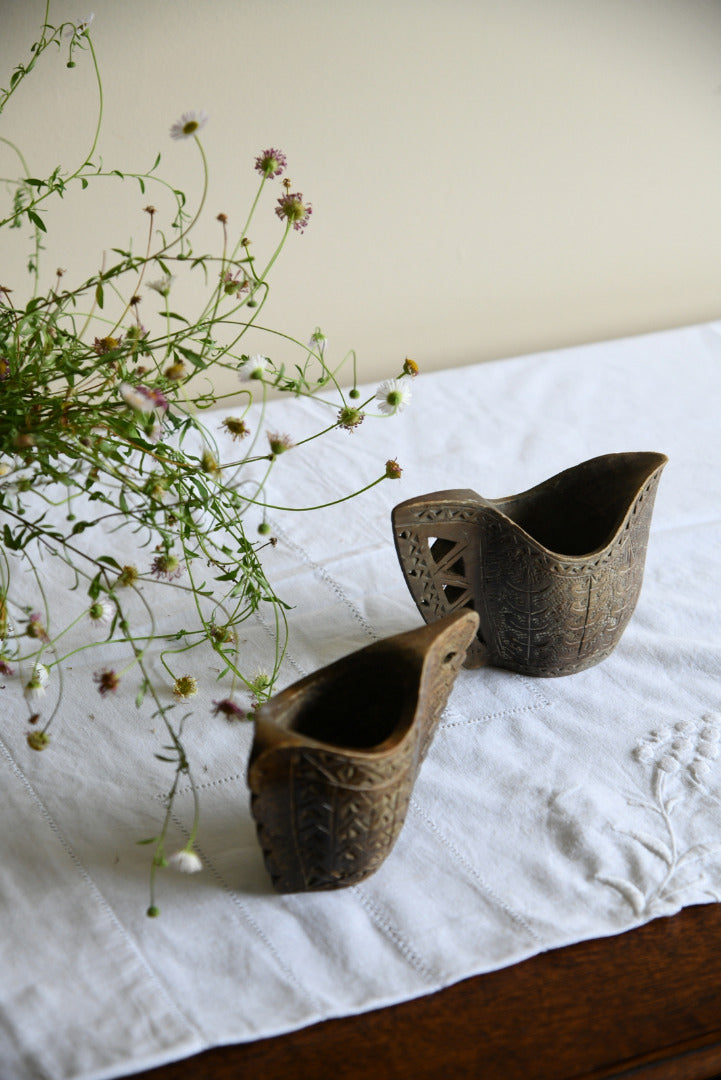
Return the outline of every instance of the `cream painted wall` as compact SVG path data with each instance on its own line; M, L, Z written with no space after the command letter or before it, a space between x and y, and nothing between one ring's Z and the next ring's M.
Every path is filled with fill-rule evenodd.
M95 10L93 36L104 77L105 123L100 149L106 165L142 169L162 150L164 175L196 195L200 172L196 148L169 140L168 127L185 109L206 107L211 117L203 138L212 169L210 197L196 249L218 242L217 211L226 211L237 225L255 188L254 156L271 144L287 152L294 186L313 202L315 212L305 234L290 237L263 320L304 339L319 323L337 355L356 347L362 378L372 380L394 372L407 354L427 370L704 320L721 315L721 4L716 0L226 0L90 0ZM61 162L69 168L89 142L95 97L86 56L71 73L59 54L30 78L0 119L0 135L20 142L36 175ZM133 232L139 247L146 223L143 197L131 186L106 180L90 197L70 197L50 224L46 283L60 264L74 282L96 270L103 247L124 246ZM28 49L44 9L43 0L0 0L0 84ZM0 282L21 292L27 238L23 230L0 250ZM270 201L253 238L259 259L280 234ZM74 0L53 0L51 22L84 16ZM0 144L0 176L15 170L12 153Z

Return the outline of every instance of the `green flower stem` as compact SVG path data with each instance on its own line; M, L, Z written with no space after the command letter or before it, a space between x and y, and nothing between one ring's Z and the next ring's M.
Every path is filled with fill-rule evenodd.
M152 633L146 634L133 634L131 638L126 634L120 637L105 638L76 647L67 653L58 657L56 663L61 664L87 651L111 645L122 645L131 640L135 642L144 643L143 649L146 653L148 648L157 638L157 634ZM132 661L118 672L119 676L130 670L136 661Z
M273 611L275 626L274 640L275 644L275 660L274 671L268 691L268 697L270 697L287 648L289 632L287 617L284 610L281 606L277 604L273 606ZM280 643L282 639L282 648Z
M234 483L228 484L238 492L239 496L242 500L244 505L240 504L239 511L242 512L248 505L258 505L265 506L265 501L257 498L263 490L271 472L274 464L274 459L271 459L260 481L256 481L252 479L247 479ZM241 486L246 484L254 486L256 499L243 495L239 490ZM233 468L232 463L229 467Z
M244 466L256 460L260 460L262 456L253 457L254 452L257 445L266 416L268 403L267 387L262 382L262 397L256 426L249 445L243 457L234 463L238 472ZM228 480L228 486L232 488L238 485Z
M25 556L32 572L36 586L42 598L45 622L45 626L49 628L49 606L42 580L34 561L26 552ZM64 686L64 673L62 667L57 666L58 689L54 708L41 730L43 734L47 732L60 707L63 696ZM52 641L43 643L36 653L30 655L26 659L34 659L35 664L42 662L42 658L46 649L50 649L55 657L55 652ZM52 663L48 668L55 668L56 664Z
M318 358L316 354L294 336L270 327L254 324L254 329L287 341L297 346L310 355ZM294 387L292 393L298 396L312 397L319 402L334 407L335 403L324 399L319 396L315 388ZM322 360L319 360L327 374L325 378L316 386L325 385L331 380L340 393L340 386L335 377L338 371L343 367L345 360L332 372L326 367ZM354 372L353 386L356 380L355 368L356 364L356 356L355 351L351 350L346 357L352 356ZM243 323L236 324L234 320L224 319L224 323L231 325L235 324L243 327L243 333L248 328L249 324ZM229 345L225 351L232 349L242 335L241 334ZM345 397L343 397L343 404L346 404ZM271 382L272 387L279 388ZM368 400L372 400L373 394Z
M98 108L96 125L90 149L87 154L83 163L74 174L67 179L74 179L80 172L91 160L96 149L102 125L104 105L103 96L103 85L96 54L90 34L86 31L85 36L88 42L93 65L94 72L96 77L96 85L98 93Z
M84 336L91 321L98 305L98 300L97 289L94 293L93 303L83 325L82 326L78 336L81 338ZM105 266L105 254L103 254L100 273L97 278L98 283L102 283L104 264Z
M241 327L240 331L233 340L215 354L214 363L221 364L223 356L230 355L245 334L251 327L255 327L255 322L266 302L269 290L267 283L260 281L257 287L264 289L263 295L252 315L247 321L243 322L229 319L229 315L239 308L247 304L247 301L233 309L222 321L224 325L237 325Z
M189 223L181 230L180 234L154 254L153 258L157 259L175 246L180 243L182 252L182 243L195 226L201 215L206 201L209 183L209 174L208 163L206 155L199 137L196 135L193 137L200 153L203 170L203 185L200 199L195 214Z
M148 690L156 705L157 714L162 719L177 757L176 775L166 801L166 811L151 865L150 876L150 905L155 908L156 890L156 872L164 860L164 844L171 818L174 801L180 777L184 773L188 777L194 797L194 814L191 834L194 840L199 824L199 803L195 786L187 756L181 740L181 732L175 730L168 717L168 709L161 701L144 663L144 653L136 649L135 643L131 640L131 646ZM140 591L135 589L155 626L155 622L150 606ZM120 607L122 621L126 622Z
M38 58L55 39L59 39L62 32L62 27L56 29L50 26L48 21L49 17L50 0L46 0L41 36L33 48L34 55L27 65L20 65L18 69L21 73L9 90L3 91L3 95L0 99L0 114L10 98L17 90L26 77L34 67ZM46 40L46 34L47 30L53 30L52 36Z
M262 273L258 277L258 283L264 283L269 273L279 256L286 242L291 228L291 222L287 221L283 235L279 243Z
M227 247L227 225L223 221L223 245L219 277L213 293L196 322L203 323L207 317L209 325L215 325L218 320L218 310L224 294L224 277L228 263L226 259ZM200 354L202 360L210 347L209 343L204 342Z
M247 237L248 232L266 182L266 177L263 176L248 214L242 230L239 235L238 240L230 256L231 261L235 258L242 244L242 240Z
M98 108L95 129L90 148L87 154L76 168L62 183L66 185L80 176L85 168L90 164L92 156L95 152L102 124L103 114L103 94L102 81L94 48L90 34L87 31L84 35L88 43L92 61L98 95ZM46 200L50 195L55 193L55 188L49 187L47 191L42 194L36 196L30 206L32 210ZM0 228L7 224L14 219L14 215L0 220ZM43 52L60 31L55 31L54 36L43 46ZM0 112L5 103L0 101Z
M19 159L25 176L29 178L30 174L27 162L20 149L15 143L0 135L0 141L12 149ZM16 178L4 178L0 178L0 182L9 183L17 183Z
M166 810L151 862L149 887L150 897L150 903L149 912L156 909L156 879L157 869L165 864L164 844L171 819L174 801L182 770L177 768L173 783L166 799Z
M261 506L265 509L299 513L308 512L328 508L350 500L370 490L382 482L387 478L385 473L370 483L347 495L325 503L312 506L300 507L292 507L277 505L263 501L256 500L243 496L244 500L248 503Z
M198 613L204 625L206 625L199 607L198 593L195 586L190 559L186 559L186 566L189 578L191 582L191 589ZM225 654L220 653L223 659L230 668L233 673L233 682L231 685L231 692L233 691L236 678L240 678L248 687L248 681L238 670L236 665L231 663ZM217 643L213 641L213 646L216 647ZM217 653L221 651L216 648Z
M150 250L152 243L154 224L154 214L151 213L149 223L145 257L142 261L139 275L134 288L129 299L128 299L122 312L110 331L108 336L114 337L131 306L132 297L139 293L148 264L150 257Z

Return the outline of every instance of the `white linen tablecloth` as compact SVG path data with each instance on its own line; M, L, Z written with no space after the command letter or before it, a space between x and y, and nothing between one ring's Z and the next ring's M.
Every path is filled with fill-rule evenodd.
M310 514L270 513L278 546L266 549L264 565L277 591L290 605L290 641L281 686L377 639L421 624L396 560L390 529L390 508L410 496L448 487L469 487L490 498L522 491L567 467L603 452L661 450L671 459L659 487L640 602L619 646L605 662L576 676L539 680L489 668L461 673L415 788L407 823L393 852L378 872L361 885L333 893L277 896L271 892L249 812L245 770L253 729L212 716L210 703L222 695L209 667L185 736L203 801L198 846L205 872L191 876L161 873L158 919L145 917L149 849L135 842L157 831L171 774L153 755L164 741L147 705L138 710L124 694L101 700L91 678L99 657L80 653L74 660L50 748L35 754L25 743L27 709L14 679L3 679L0 743L0 1077L4 1080L88 1080L124 1075L219 1044L249 1040L422 995L465 977L509 965L540 951L622 931L689 905L721 899L721 470L721 324L710 324L417 377L408 410L389 421L368 421L352 435L342 430L282 458L273 475L268 501L295 506L323 503L380 474L387 458L397 458L405 472L350 503ZM320 419L317 403L282 400L271 405L267 426L298 438ZM267 612L245 625L243 652L246 669L267 665L273 639ZM172 836L183 846L192 807L186 788L177 799ZM182 605L159 613L169 626L182 617ZM50 593L56 572L48 559Z

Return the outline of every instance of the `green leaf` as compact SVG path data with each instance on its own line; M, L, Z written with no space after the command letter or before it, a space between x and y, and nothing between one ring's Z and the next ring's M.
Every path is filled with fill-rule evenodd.
M206 362L199 353L186 347L179 346L176 346L176 351L196 367L203 368L206 366Z
M42 220L37 213L30 209L29 208L26 212L31 222L39 229L44 232L47 232L46 226Z
M4 545L12 550L16 550L19 545L15 540L8 524L6 523L3 528Z
M260 597L261 600L278 606L284 609L289 611L293 610L293 606L277 597L265 596Z
M101 282L98 282L95 292L95 298L99 308L103 309L104 303L104 292L103 287Z

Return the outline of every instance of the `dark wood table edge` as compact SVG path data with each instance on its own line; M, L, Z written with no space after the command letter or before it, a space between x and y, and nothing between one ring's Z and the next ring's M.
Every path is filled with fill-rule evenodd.
M715 1080L721 1073L721 904L690 907L669 918L660 918L631 931L542 953L512 966L457 982L443 990L393 1006L325 1021L277 1037L210 1049L186 1059L134 1075L139 1080L224 1080L257 1074L268 1080L308 1079L360 1080L375 1072L381 1080L479 1077L485 1080Z

